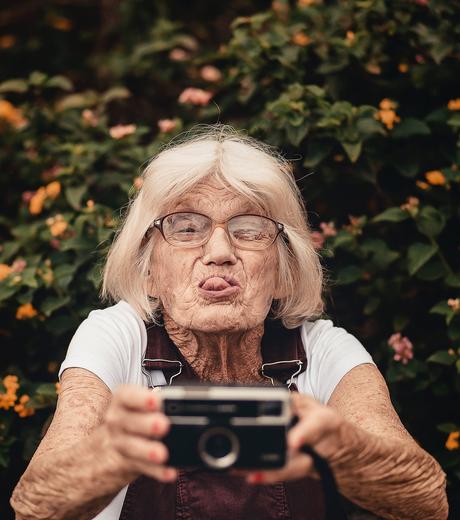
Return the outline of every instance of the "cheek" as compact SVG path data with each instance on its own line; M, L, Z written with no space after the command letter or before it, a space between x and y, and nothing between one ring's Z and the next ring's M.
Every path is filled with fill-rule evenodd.
M192 260L179 254L173 252L170 247L160 246L154 252L152 256L153 287L155 288L155 296L162 299L166 298L169 299L190 285L191 276L193 264Z
M278 262L276 254L270 253L252 259L248 264L247 272L248 288L257 295L271 298L276 290L276 285Z

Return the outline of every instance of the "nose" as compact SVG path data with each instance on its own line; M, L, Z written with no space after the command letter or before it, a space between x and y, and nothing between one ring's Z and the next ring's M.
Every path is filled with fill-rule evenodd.
M234 250L229 237L225 229L219 226L214 229L214 231L208 241L204 246L204 252L202 261L206 265L212 264L221 265L228 263L228 264L232 265L236 264L237 259L234 253Z

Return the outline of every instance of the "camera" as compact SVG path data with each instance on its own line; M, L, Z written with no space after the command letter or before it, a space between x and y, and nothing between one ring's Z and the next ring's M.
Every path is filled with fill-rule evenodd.
M170 386L161 388L163 413L170 418L171 428L163 440L169 451L168 465L176 467L197 467L220 471L231 468L248 469L268 469L282 467L286 461L286 436L292 420L289 391L283 387L251 386L192 385L188 386Z

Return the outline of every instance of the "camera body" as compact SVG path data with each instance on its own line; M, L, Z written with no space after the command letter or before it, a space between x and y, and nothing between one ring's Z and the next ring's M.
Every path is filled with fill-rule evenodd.
M286 461L286 436L292 420L289 391L283 387L251 386L191 385L189 386L170 386L161 388L163 413L169 417L171 424L170 430L163 440L169 451L168 465L176 467L198 467L221 471L231 468L250 469L266 469L282 467Z

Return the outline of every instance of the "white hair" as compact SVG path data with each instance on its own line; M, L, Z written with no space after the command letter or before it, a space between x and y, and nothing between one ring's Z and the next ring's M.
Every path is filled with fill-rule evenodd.
M273 302L272 313L288 328L296 327L305 320L319 317L325 308L322 296L323 284L323 270L318 253L313 244L304 203L292 172L291 164L278 152L270 146L240 133L229 125L216 124L212 125L197 125L172 140L156 155L151 159L142 174L143 183L137 194L129 201L126 214L111 246L104 269L101 296L114 302L124 300L131 304L144 321L156 321L161 303L148 295L150 263L156 234L146 241L146 234L153 220L160 217L165 209L171 207L198 184L209 178L217 179L264 210L268 216L284 224L287 240L279 238L276 243L279 258L277 288L281 297Z

